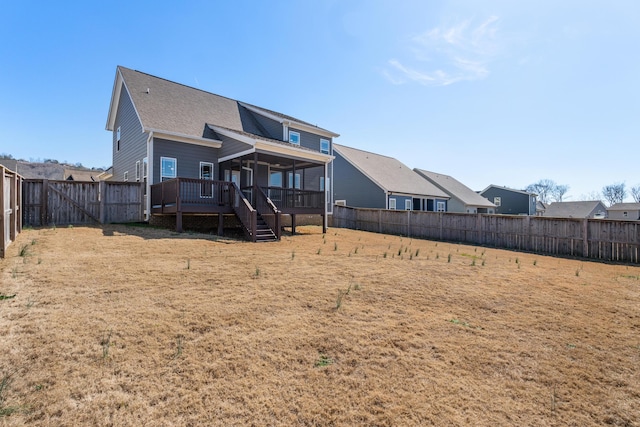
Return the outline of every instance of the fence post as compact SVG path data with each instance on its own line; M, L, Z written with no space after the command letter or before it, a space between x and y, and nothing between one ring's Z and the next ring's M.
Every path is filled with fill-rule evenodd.
M411 210L408 210L407 213L407 236L410 237L411 237Z
M378 232L381 233L382 233L382 209L379 209L378 212Z
M17 228L18 222L17 217L18 213L17 196L17 189L18 177L16 172L10 178L9 184L10 190L10 207L11 211L10 218L10 241L15 241L18 232Z
M5 193L4 189L5 183L5 168L0 165L0 258L5 258L5 250L8 244L5 233L5 202L4 197Z
M588 258L589 256L589 252L588 225L588 221L589 221L586 217L583 221L582 233L583 235L583 257Z
M531 234L530 230L531 230L530 224L531 216L527 214L526 219L524 225L526 229L525 231L526 233L524 237L525 237L525 245L524 250L530 251L528 250L530 250L532 246L531 241Z
M99 193L98 195L100 203L99 204L99 219L101 224L106 224L106 181L99 181Z
M439 212L439 239L442 240L443 240L443 212Z
M48 184L48 180L44 179L42 182L41 197L41 226L48 226L48 201L49 193Z
M477 235L477 244L482 245L483 243L482 223L482 218L480 213L477 213L476 223Z

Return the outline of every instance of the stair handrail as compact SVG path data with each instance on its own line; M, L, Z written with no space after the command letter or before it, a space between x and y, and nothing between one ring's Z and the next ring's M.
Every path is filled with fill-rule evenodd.
M236 183L232 182L230 186L232 192L231 197L233 208L242 225L246 237L253 242L256 242L257 220L257 210L252 207L251 204L239 188Z
M262 188L259 187L256 196L256 207L258 212L274 233L277 239L280 240L281 236L281 212L267 195Z

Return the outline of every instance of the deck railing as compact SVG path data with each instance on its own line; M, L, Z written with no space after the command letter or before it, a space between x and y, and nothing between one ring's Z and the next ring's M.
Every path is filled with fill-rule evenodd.
M281 239L281 213L275 205L260 187L256 195L256 208L258 212L267 224L276 235L277 239Z
M185 178L177 178L154 184L151 188L151 206L154 212L163 214L168 206L172 211L181 210L181 211L200 212L215 211L221 207L231 207L233 204L233 200L230 182Z
M274 187L266 187L264 189L273 203L281 209L302 208L322 209L324 206L324 201L325 193L322 191L316 191L295 189Z

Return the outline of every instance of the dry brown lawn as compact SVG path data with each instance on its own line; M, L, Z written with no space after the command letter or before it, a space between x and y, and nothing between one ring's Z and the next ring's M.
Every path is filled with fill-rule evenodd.
M317 227L303 227L301 235L283 237L281 242L260 244L132 226L24 230L0 266L0 390L0 425L91 426L195 425L538 426L640 425L640 267L611 265L333 228L324 236Z

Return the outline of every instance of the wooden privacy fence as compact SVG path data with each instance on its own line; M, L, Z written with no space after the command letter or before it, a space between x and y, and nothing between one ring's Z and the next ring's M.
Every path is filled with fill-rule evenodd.
M561 255L639 264L640 260L640 221L621 221L594 219L553 218L545 217L428 212L418 211L403 211L368 209L334 206L333 219L333 226L390 234L403 235L419 238L460 242L554 255Z
M4 258L8 245L15 239L22 229L22 224L20 211L22 196L22 177L6 168L0 165L0 224L2 228L0 231L0 258Z
M103 181L94 182L33 180L23 180L23 224L27 226L72 225L116 223L143 221L144 216L144 189L142 183L116 182Z

